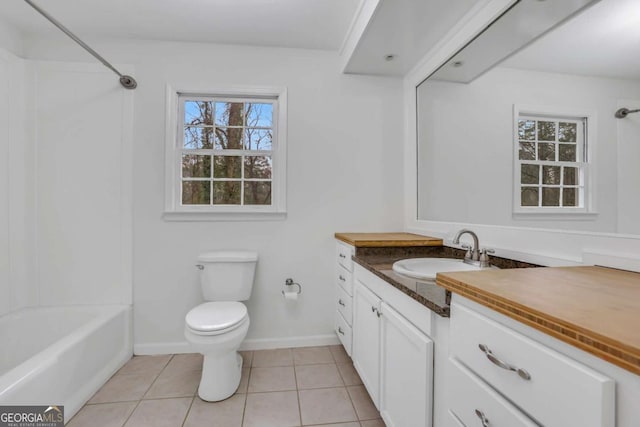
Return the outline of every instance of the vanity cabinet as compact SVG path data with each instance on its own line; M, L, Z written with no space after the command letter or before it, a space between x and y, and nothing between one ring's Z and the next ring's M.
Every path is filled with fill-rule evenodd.
M355 247L340 242L336 242L334 280L335 296L334 298L336 311L334 317L334 327L336 334L348 355L352 356L352 334L353 316L352 312L353 302L353 264L352 257L355 252Z
M615 425L615 382L610 378L478 312L472 303L455 294L451 305L450 350L448 372L448 403L450 411L461 420L464 425L481 425L481 417L475 413L477 409L494 426L532 426L536 422L547 427L579 426L584 427L611 427Z
M352 354L353 363L370 395L371 399L379 410L380 371L381 325L380 314L382 300L361 283L356 282L354 300L354 321L353 330L357 333L353 335Z
M383 301L380 310L381 317L380 330L380 410L382 418L387 422L387 426L431 426L431 407L433 383L432 373L433 369L433 342L399 313Z
M360 267L355 265L354 274L353 327L353 359L354 365L387 426L431 426L432 419L433 361L433 343L425 331L419 328L404 315L405 303L409 308L410 318L418 309L423 312L414 321L425 326L424 315L427 309L423 307L414 307L410 298Z

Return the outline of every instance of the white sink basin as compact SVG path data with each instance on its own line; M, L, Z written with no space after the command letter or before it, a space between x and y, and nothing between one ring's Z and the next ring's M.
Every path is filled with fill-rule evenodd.
M395 262L392 267L393 271L400 274L414 278L430 280L435 280L437 273L445 272L464 271L474 271L483 270L480 267L464 263L462 259L438 258L415 258L411 259L406 259Z

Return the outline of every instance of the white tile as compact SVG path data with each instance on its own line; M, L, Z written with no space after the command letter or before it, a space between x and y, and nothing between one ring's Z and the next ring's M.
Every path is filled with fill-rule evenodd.
M193 398L179 398L175 399L142 400L125 425L127 427L181 427L185 419L185 417L192 402Z
M324 346L322 347L312 347L294 348L293 351L294 363L297 365L318 364L329 363L335 363L332 354L328 347Z
M364 386L360 385L358 386L353 386L347 387L348 392L354 407L357 413L359 420L368 420L380 418L380 415Z
M133 356L117 373L117 375L122 374L137 374L141 375L148 374L159 374L167 364L171 358L171 355L158 355L154 356Z
M319 365L299 365L295 367L296 377L298 389L307 389L322 388L339 387L344 385L337 368L335 364L321 364Z
M329 346L329 349L336 363L352 363L351 359L346 352L343 346L341 345L332 345L334 346Z
M274 349L272 350L259 350L253 352L253 356L252 367L268 367L293 366L293 357L291 349Z
M149 373L143 374L119 374L115 375L90 399L89 403L107 403L127 401L135 401L141 399L149 388L155 379L157 374Z
M186 371L182 372L178 370L168 371L165 369L155 381L146 393L144 397L146 399L162 398L185 397L194 397L201 378L201 371L197 370Z
M183 372L197 370L202 370L203 355L196 353L192 353L188 354L178 354L174 355L166 366L163 372Z
M66 427L94 427L99 425L101 427L122 427L136 407L137 402L121 402L119 403L113 403L89 405L84 406L70 421Z
M248 381L250 376L250 372L251 368L242 368L241 379L237 391L236 389L236 394L247 393L248 385Z
M296 381L293 367L268 367L264 368L252 368L250 374L248 389L248 393L259 392L282 391L296 390Z
M354 385L358 385L362 384L362 381L354 367L350 362L345 364L338 364L337 367L344 382L348 386Z
M238 394L219 402L206 402L196 397L190 409L183 427L241 427L243 417L246 395L242 394Z
M301 425L300 420L298 400L296 391L287 391L285 392L255 393L247 395L243 427L296 427Z
M338 388L331 388L308 390L299 390L300 408L301 409L302 421L304 425L333 423L357 421L357 417L348 395L347 390L343 387Z

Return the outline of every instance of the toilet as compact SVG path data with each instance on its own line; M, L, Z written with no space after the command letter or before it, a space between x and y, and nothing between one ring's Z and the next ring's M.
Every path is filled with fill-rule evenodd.
M246 336L250 322L246 306L241 301L247 301L251 295L258 256L256 252L242 251L222 251L200 254L197 266L200 270L200 280L203 296L206 302L195 307L185 316L185 336L194 351L204 355L202 374L198 391L199 397L206 401L220 401L232 396L239 386L242 369L242 357L237 351Z

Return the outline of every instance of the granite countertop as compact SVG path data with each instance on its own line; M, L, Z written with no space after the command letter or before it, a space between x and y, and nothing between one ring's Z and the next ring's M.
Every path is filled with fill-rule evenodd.
M450 292L439 286L433 281L422 281L397 274L392 270L392 266L395 261L408 258L405 256L378 256L374 255L370 256L353 256L354 263L355 262L425 306L439 315L443 317L449 317L450 310L449 306L450 300Z
M443 258L454 258L463 259L465 250L442 246L426 246L422 247L357 247L355 255L351 258L355 262L420 303L442 317L450 317L450 306L451 292L439 285L434 281L427 281L412 278L395 273L392 269L393 263L402 259L430 257ZM492 264L502 269L536 267L537 265L495 257L491 257Z

